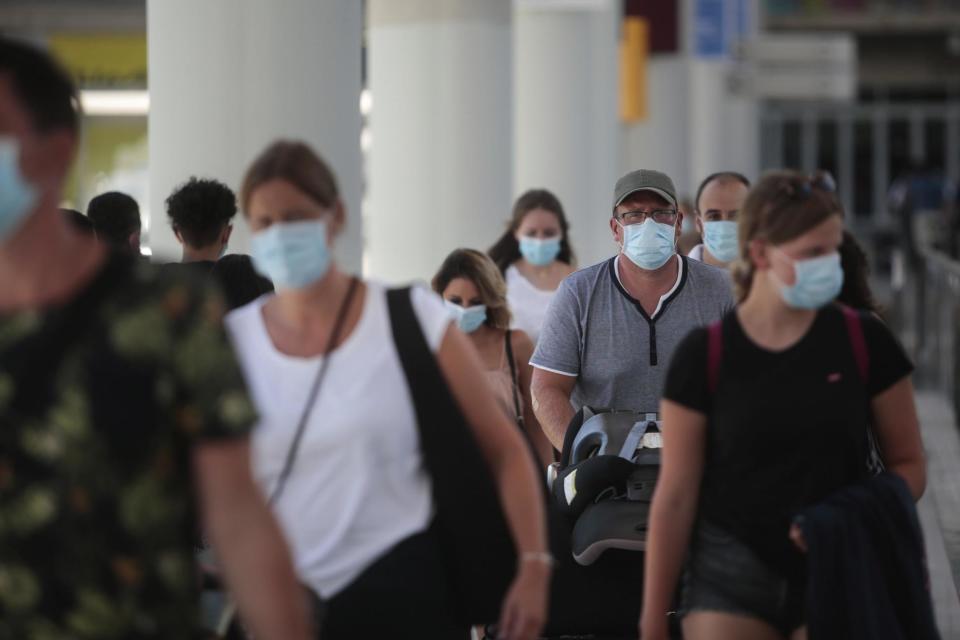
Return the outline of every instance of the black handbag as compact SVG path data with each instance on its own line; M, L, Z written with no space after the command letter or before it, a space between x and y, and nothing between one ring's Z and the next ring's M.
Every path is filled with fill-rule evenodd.
M516 572L517 560L515 548L492 474L472 431L450 390L433 353L427 343L412 305L410 288L388 290L387 299L394 340L415 409L424 465L431 478L435 514L434 525L456 620L464 624L479 625L498 621L501 604Z

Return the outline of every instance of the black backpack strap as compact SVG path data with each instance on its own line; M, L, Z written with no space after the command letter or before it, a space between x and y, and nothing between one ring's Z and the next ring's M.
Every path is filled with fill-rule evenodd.
M845 305L839 305L844 317L848 336L855 360L860 378L865 386L869 383L870 362L870 358L863 328L861 316L859 312Z
M505 348L511 376L512 392L516 421L521 428L524 428L525 423L519 397L519 380L512 345L512 331L508 329L505 333Z
M458 619L469 624L484 624L498 619L501 600L513 577L516 565L516 552L493 476L474 435L449 387L436 359L425 338L411 300L410 287L387 291L387 302L394 341L414 406L424 466L432 480L432 492L436 514L433 527L438 537L440 552L449 583L446 587Z

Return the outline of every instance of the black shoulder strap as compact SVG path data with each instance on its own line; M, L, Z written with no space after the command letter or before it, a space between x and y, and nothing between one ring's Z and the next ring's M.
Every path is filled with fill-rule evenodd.
M440 471L437 466L443 466L452 454L436 444L450 437L443 428L452 418L463 422L462 412L449 390L435 357L426 340L412 304L410 287L387 290L388 309L394 341L415 410L425 465L432 476Z
M501 599L512 579L516 565L516 553L493 477L479 446L425 338L412 304L410 288L388 290L387 302L394 341L414 406L424 467L432 479L432 490L436 512L434 526L439 536L439 547L449 582L447 586L458 618L475 625L498 619Z
M418 412L418 421L422 428L424 416L419 414L425 407L434 406L441 399L426 397L421 391L431 385L425 383L413 384L415 382L434 382L440 374L437 364L424 336L412 304L410 287L388 289L387 300L393 336L400 360L406 376L414 404Z
M505 345L506 355L509 365L511 377L512 392L516 421L521 427L524 427L524 419L520 404L519 395L519 380L512 345L512 331L508 329L505 333Z

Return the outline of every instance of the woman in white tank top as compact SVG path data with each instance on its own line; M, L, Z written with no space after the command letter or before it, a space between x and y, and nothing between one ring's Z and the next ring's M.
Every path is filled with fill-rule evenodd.
M535 188L521 195L515 203L512 218L506 231L488 252L504 276L507 288L507 301L513 316L513 327L527 333L535 344L545 317L547 309L561 281L573 272L575 260L568 238L569 227L561 203L550 191Z
M531 367L529 361L533 352L533 343L524 331L509 329L511 316L506 297L506 286L500 273L490 258L481 252L470 249L457 249L447 257L432 282L433 290L441 295L448 309L476 348L484 365L486 378L503 411L521 427L535 450L544 468L554 461L553 450L533 412L530 394Z
M362 281L339 270L332 258L333 248L347 221L332 171L304 143L283 141L272 144L250 166L241 191L241 204L252 233L252 255L256 268L274 281L277 291L233 312L226 320L260 416L254 437L254 472L265 494L273 496L273 507L286 534L301 581L325 603L321 636L327 640L342 638L466 638L467 630L453 616L438 545L431 531L436 509L418 432L417 414L391 328L387 291L382 284ZM450 323L441 301L429 291L413 288L409 297L416 321L451 393L490 467L517 552L518 566L501 608L502 637L534 639L544 621L551 567L538 474L516 428L499 410L483 379L482 366L466 337ZM289 466L290 451L297 451L294 466Z

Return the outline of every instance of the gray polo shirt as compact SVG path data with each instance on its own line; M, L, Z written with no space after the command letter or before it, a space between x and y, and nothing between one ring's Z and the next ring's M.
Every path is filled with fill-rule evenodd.
M674 349L690 331L718 320L733 307L732 286L728 272L678 255L680 262L678 279L673 289L663 297L655 314L651 318L621 284L614 258L576 272L562 282L549 308L531 363L533 367L577 378L570 401L576 410L584 406L652 412L658 411L666 374Z

